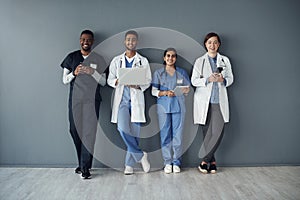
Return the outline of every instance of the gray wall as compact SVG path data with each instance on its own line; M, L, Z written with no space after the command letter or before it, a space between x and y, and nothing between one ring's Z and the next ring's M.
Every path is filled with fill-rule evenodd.
M215 31L221 35L222 41L220 52L228 56L231 60L236 81L229 89L231 112L231 121L226 127L223 141L217 153L217 158L220 164L229 166L278 165L300 165L299 129L300 109L300 86L298 77L300 73L299 62L299 37L300 33L299 22L299 1L295 0L280 1L276 0L251 1L245 0L209 1L191 0L187 1L177 0L168 1L154 0L149 1L129 0L125 1L107 0L74 1L2 0L0 10L1 31L0 36L0 165L51 166L75 166L76 161L75 152L68 130L67 103L69 86L62 85L62 71L59 65L68 52L79 48L78 36L81 30L88 28L96 32L96 45L113 35L132 28L147 27L162 27L178 31L192 38L201 44L206 32ZM102 106L100 123L107 137L116 144L123 148L125 147L116 130L115 125L109 123L110 117L110 97L112 89L106 86L102 92L105 96ZM199 131L183 158L184 166L196 166L199 161L197 156L202 140L201 132ZM106 149L99 149L114 161L116 166L123 165L123 155L117 155ZM159 145L158 140L154 139L144 147ZM155 54L156 52L147 51L143 54ZM103 166L99 162L95 162L95 166ZM186 70L191 70L191 65L187 65ZM154 101L149 94L149 102Z

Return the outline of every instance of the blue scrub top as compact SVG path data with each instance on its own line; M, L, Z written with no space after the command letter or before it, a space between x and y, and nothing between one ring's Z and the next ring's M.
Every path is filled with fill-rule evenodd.
M124 86L123 94L122 98L121 103L125 103L126 104L130 103L131 99L130 94L130 88L128 86ZM134 59L130 62L128 62L127 58L125 58L126 62L126 68L132 68L133 63Z
M210 99L210 103L214 104L218 104L219 102L219 89L218 84L217 82L213 82L212 90ZM211 67L212 70L215 74L217 71L217 66L216 61L217 63L217 57L213 58L209 57L208 56Z
M189 77L184 69L177 67L176 66L176 70L173 76L171 76L166 72L165 68L161 68L155 71L152 78L152 86L157 88L161 91L174 90L176 86L190 86L191 84ZM172 113L185 112L185 108L184 95L180 96L176 96L174 97L162 96L158 98L157 99L157 104L161 105L164 109L163 109L159 106L157 111L159 112L157 113Z

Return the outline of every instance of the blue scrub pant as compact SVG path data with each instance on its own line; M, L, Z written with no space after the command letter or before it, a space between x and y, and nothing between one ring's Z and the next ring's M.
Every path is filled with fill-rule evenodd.
M129 166L132 167L143 158L143 153L139 146L140 128L140 123L132 123L131 120L131 109L130 102L126 103L121 102L118 113L118 123L117 121L118 131L119 131L122 138L127 147L127 149L125 161L125 166Z
M162 155L164 160L164 164L171 164L179 166L181 165L182 145L182 136L183 132L184 124L185 113L179 112L177 113L159 113L158 116L160 130L160 134L162 151ZM172 149L173 151L173 157L172 154Z

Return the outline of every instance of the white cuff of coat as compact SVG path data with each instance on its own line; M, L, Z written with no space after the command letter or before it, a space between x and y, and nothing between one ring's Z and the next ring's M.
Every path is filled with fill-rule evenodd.
M160 90L158 90L158 88L152 86L152 95L157 97L160 98L159 95Z

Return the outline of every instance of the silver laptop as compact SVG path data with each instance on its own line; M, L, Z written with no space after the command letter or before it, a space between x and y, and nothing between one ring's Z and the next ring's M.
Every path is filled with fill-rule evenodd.
M135 68L120 68L118 69L119 79L119 84L124 85L143 85L148 83L147 79L146 78L147 68L143 67L142 68L138 67L133 67Z

